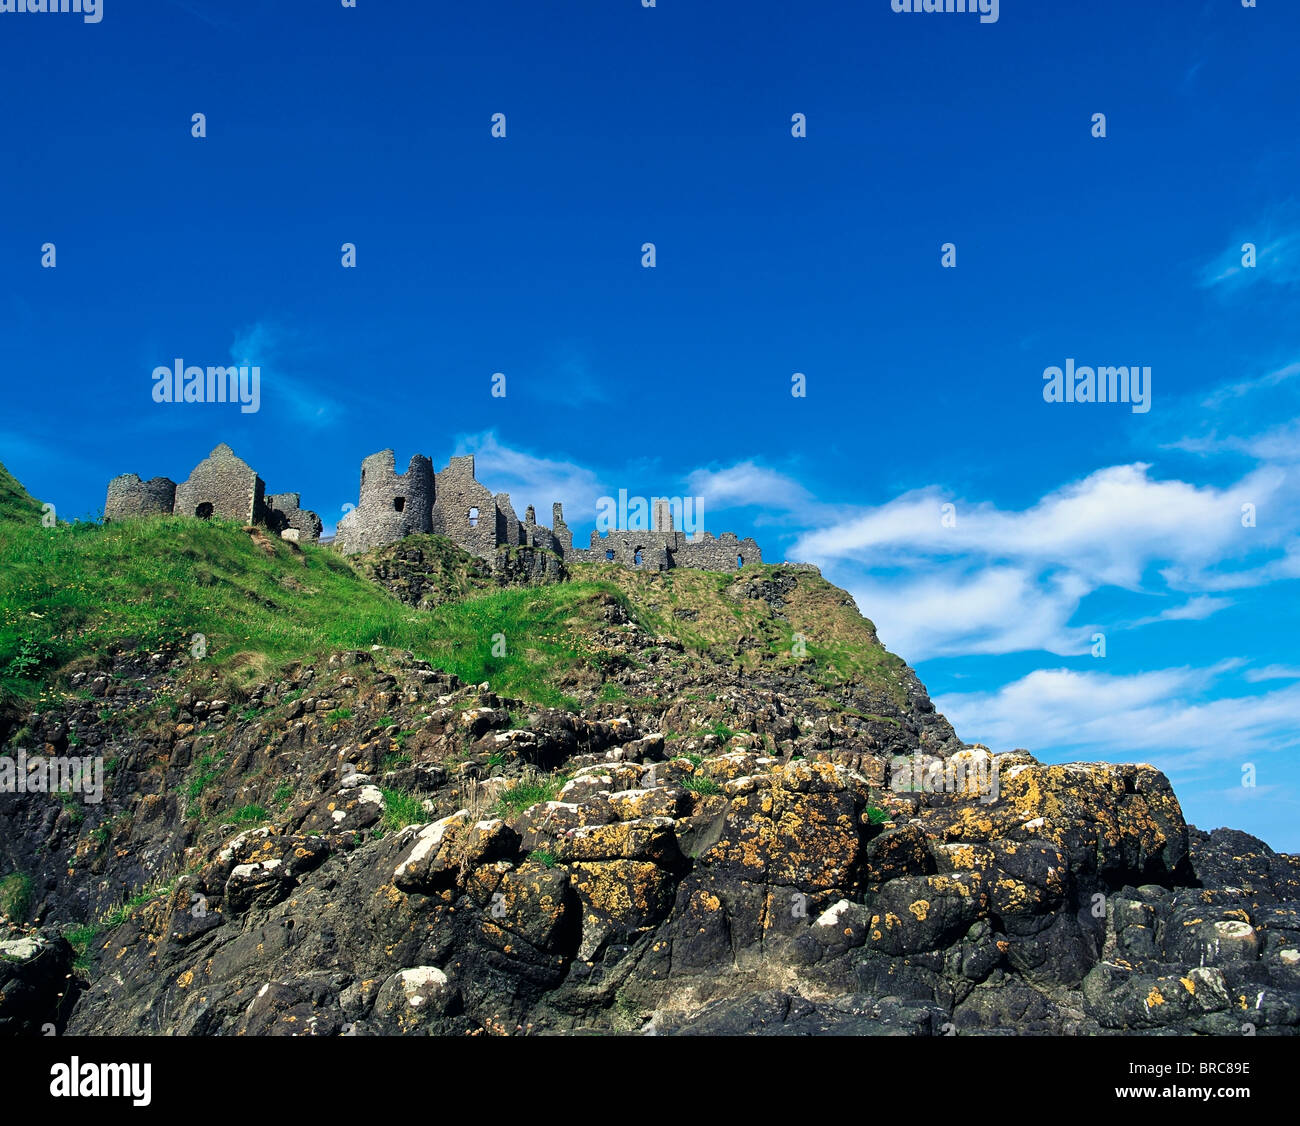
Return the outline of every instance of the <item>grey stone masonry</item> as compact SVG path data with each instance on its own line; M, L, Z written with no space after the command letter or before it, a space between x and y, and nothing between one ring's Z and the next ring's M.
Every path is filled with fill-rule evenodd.
M476 479L474 456L451 457L446 468L436 473L429 457L413 455L404 474L397 474L393 449L371 454L362 462L359 503L338 522L335 544L346 555L361 552L419 534L442 533L470 554L493 562L502 547L525 546L552 552L566 562L610 562L635 569L662 570L679 567L727 572L762 563L761 550L752 538L739 539L734 533L689 535L675 530L670 500L653 497L650 531L620 530L592 534L588 548L576 548L560 502L552 504L552 528L537 523L535 508L529 505L520 521L506 492L494 494ZM318 514L302 508L300 493L267 494L262 478L224 443L215 448L179 486L164 476L142 481L136 474L123 474L109 482L104 511L104 522L166 514L203 518L220 518L264 526L288 540L318 543L323 527Z
M468 553L492 561L502 547L521 545L549 550L568 562L612 562L636 569L663 570L678 567L727 572L762 563L762 552L752 538L739 539L734 533L689 535L674 530L670 501L656 497L652 513L653 530L593 533L588 549L576 549L560 503L553 504L551 529L537 523L534 506L527 506L522 522L517 516L507 493L494 494L476 479L473 456L452 457L445 469L434 474L429 458L414 456L405 477L394 474L395 455L390 449L364 459L360 503L339 522L335 544L346 554L356 553L426 531L446 536Z
M210 455L196 466L188 479L176 487L174 514L204 518L214 517L251 524L263 509L265 486L257 474L226 445L222 444L215 448Z
M343 552L351 554L396 541L409 535L433 532L431 512L435 496L435 477L431 460L420 455L413 456L404 475L396 474L394 450L385 450L368 457L362 462L359 505L345 515L338 525L335 542Z
M497 544L506 543L503 530L510 520L499 512L494 494L476 480L474 456L451 457L447 468L436 474L436 492L433 515L433 530L448 537L470 554L488 560L495 559Z
M128 518L165 515L226 519L247 524L261 524L289 539L313 543L319 540L322 528L320 518L313 512L301 509L299 494L281 494L267 498L263 480L225 444L221 444L193 470L187 480L178 485L167 478L157 477L145 483L132 473L118 476L109 483L104 510L105 523Z
M299 542L315 543L319 541L323 528L322 521L316 513L300 508L300 493L274 495L267 499L267 524L270 529L277 532L284 538Z
M752 538L738 539L734 533L724 533L719 539L706 532L697 540L681 532L667 531L632 531L616 530L603 535L593 531L588 549L565 552L565 562L612 562L639 569L662 570L684 568L723 572L740 570L746 565L756 565L762 562L761 550Z
M159 515L171 515L174 509L176 484L168 478L158 476L144 483L136 474L123 474L109 482L104 511L104 523L128 518Z

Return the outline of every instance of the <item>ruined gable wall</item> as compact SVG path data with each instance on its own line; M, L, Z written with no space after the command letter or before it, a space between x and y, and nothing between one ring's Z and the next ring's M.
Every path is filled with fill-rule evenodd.
M499 492L494 498L496 526L496 545L518 545L524 542L522 525L515 513L508 494Z
M496 502L493 494L475 479L474 456L452 457L447 468L436 474L436 528L469 553L487 560L495 559L497 544Z
M573 552L573 541L572 532L566 524L563 514L563 507L561 502L554 502L552 515L553 519L552 532L556 550L567 556Z
M251 524L264 506L264 484L254 471L224 444L219 446L197 466L186 481L176 487L174 511L178 515L197 516L205 513L213 517ZM212 506L209 513L206 506Z

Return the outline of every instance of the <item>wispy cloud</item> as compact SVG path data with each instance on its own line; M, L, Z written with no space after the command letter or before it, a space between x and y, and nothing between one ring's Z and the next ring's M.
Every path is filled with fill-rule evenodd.
M1254 230L1242 230L1232 244L1203 267L1199 281L1203 288L1219 288L1230 291L1254 284L1288 287L1300 284L1300 223L1294 214L1295 207L1288 205L1286 217L1261 219ZM1247 244L1255 245L1255 266L1246 266L1244 248Z
M1217 613L1234 605L1234 600L1204 595L1193 598L1178 606L1167 609L1155 615L1141 618L1130 624L1129 628L1138 628L1148 625L1172 621L1202 621Z
M303 368L309 362L297 335L272 321L260 321L235 331L230 351L230 362L239 365L259 366L261 370L262 411L283 412L286 422L318 428L336 424L344 415L344 409L334 398L321 390L320 381L303 372Z
M1257 377L1227 383L1217 388L1204 398L1202 405L1209 410L1217 409L1229 401L1263 390L1271 389L1300 377L1300 360L1285 365Z
M1264 504L1284 491L1285 476L1265 468L1224 489L1153 477L1146 463L1108 467L1054 490L1025 511L1007 511L987 503L967 503L935 487L905 495L883 505L859 510L851 520L806 533L795 548L812 559L850 559L867 566L892 567L918 560L960 557L970 562L1021 561L1041 569L1062 568L1085 577L1090 584L1138 589L1145 571L1155 560L1178 560L1190 570L1249 552L1260 544L1244 534L1239 519L1243 503ZM944 504L955 504L948 521L944 521Z
M1263 682L1273 680L1300 680L1300 667L1272 664L1256 669L1247 670L1243 675L1246 680L1252 682Z
M1278 463L1300 462L1300 419L1295 419L1252 435L1232 435L1220 436L1217 429L1196 437L1188 436L1164 444L1162 448L1179 450L1186 453L1204 456L1232 453L1241 454L1257 460Z
M1300 713L1300 683L1259 695L1221 695L1207 700L1206 693L1222 690L1217 681L1241 664L1232 660L1207 669L1170 668L1124 676L1062 669L1041 669L991 692L945 694L934 701L966 740L983 742L1000 750L1022 745L1052 755L1077 754L1123 761L1138 755L1154 756L1160 768L1190 770L1217 761L1243 761L1243 757L1275 752L1300 745L1295 719Z
M852 579L831 570L828 577L847 584L860 610L872 619L884 644L914 662L937 657L998 654L1027 651L1045 651L1061 655L1086 653L1097 625L1070 624L1090 586L1079 577L1063 572L1044 580L1033 570L1021 567L987 567L965 570L955 567L937 567L924 574Z
M722 469L698 468L688 475L686 484L690 495L703 498L707 510L754 508L761 509L757 522L763 522L763 518L774 519L793 517L806 519L826 510L812 493L793 478L774 469L762 466L751 459Z

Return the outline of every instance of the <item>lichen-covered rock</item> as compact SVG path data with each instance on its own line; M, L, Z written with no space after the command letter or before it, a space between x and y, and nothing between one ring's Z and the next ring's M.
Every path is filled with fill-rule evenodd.
M672 906L676 881L670 872L649 861L621 859L595 862L587 861L575 862L569 866L573 887L582 905L582 936L576 957L590 962L611 942L628 944L667 915Z
M872 914L867 943L875 950L894 955L910 954L934 950L966 932L971 925L988 911L989 901L982 876L977 873L960 873L896 879L885 885L871 904Z
M77 953L90 963L58 987L70 1033L308 1035L680 1032L930 1034L1280 1033L1300 1031L1300 892L1295 861L1242 834L1188 830L1163 777L1149 767L1038 764L1026 751L997 756L958 744L899 666L904 699L891 702L855 684L790 692L786 668L722 674L713 658L637 625L616 599L599 596L605 615L595 649L604 675L616 669L627 695L600 700L598 670L579 661L562 688L583 701L580 715L511 700L391 650L344 651L247 692L183 690L139 664L117 663L114 676L83 677L91 700L23 720L42 741L114 742L96 716L101 708L140 709L164 685L173 698L156 733L116 746L118 787L91 842L57 802L42 807L0 794L13 859L40 872L36 841L56 859L57 880L33 880L32 917L108 920ZM888 789L890 755L906 751L943 773L954 761L998 780L994 793ZM800 590L780 576L743 580L789 609ZM522 780L553 799L520 811L508 794ZM756 654L772 637L744 622ZM23 993L0 989L0 1015ZM422 821L396 831L389 822L405 814ZM265 820L239 833L250 812Z
M1049 766L1029 760L999 768L1000 802L986 807L977 802L962 807L956 823L961 833L950 833L950 839L985 840L1001 836L1025 839L1037 837L1055 846L1068 860L1072 871L1080 876L1095 874L1109 880L1136 877L1185 879L1190 875L1187 828L1177 801L1165 775L1149 766L1083 763Z
M774 771L772 787L737 796L728 808L721 838L699 857L701 864L743 880L798 888L810 893L832 889L853 889L858 883L866 833L859 819L864 799L848 787L844 769L824 762L814 767L803 763Z
M452 885L460 877L485 863L514 853L519 843L519 834L500 818L471 822L468 811L463 810L403 836L410 847L392 874L395 885L405 891L431 892Z
M908 824L881 833L868 842L865 849L865 876L868 886L874 890L890 880L932 874L936 871L936 862L925 833L919 824ZM972 863L961 867L975 867Z
M554 837L554 855L562 862L620 859L645 860L671 867L682 859L675 834L673 820L668 817L647 817L642 819L572 828Z

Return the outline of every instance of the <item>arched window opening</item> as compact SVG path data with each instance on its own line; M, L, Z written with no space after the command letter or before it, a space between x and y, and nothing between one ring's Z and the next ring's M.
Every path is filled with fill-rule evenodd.
M615 557L615 553L612 549L605 552L605 559L610 562L614 561Z
M744 564L743 556L738 554L737 559L737 569L743 568Z
M404 511L406 500L404 497L399 496L399 497L394 498L393 504L394 510L400 513Z
M634 564L637 566L643 566L643 559L642 550L638 548L634 553Z
M477 527L479 515L479 511L477 507L471 507L468 512L468 519L470 527L475 528Z
M195 516L201 519L210 519L214 513L214 507L212 503L208 502L202 502L197 507L195 511Z

